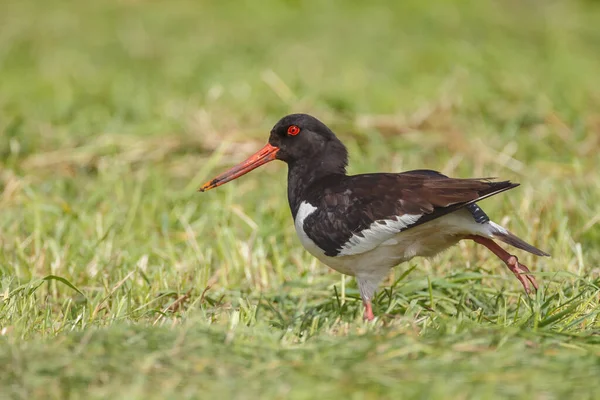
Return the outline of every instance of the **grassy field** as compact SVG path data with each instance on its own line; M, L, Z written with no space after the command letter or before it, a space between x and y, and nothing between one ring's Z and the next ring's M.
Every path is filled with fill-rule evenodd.
M600 397L600 86L600 3L592 1L404 1L400 2L312 1L219 2L111 0L93 2L67 1L1 0L0 19L0 398L94 398L377 399L381 398L460 399L516 398L537 399L590 399ZM289 112L308 112L328 123L351 149L351 173L431 168L459 177L495 176L521 182L520 188L481 203L490 216L554 257L541 259L517 252L543 285L537 295L525 296L519 283L491 253L465 242L432 260L416 259L395 269L374 303L377 321L365 324L355 282L327 269L304 251L296 237L286 199L285 165L277 162L207 194L195 192L204 181L263 146L273 123Z

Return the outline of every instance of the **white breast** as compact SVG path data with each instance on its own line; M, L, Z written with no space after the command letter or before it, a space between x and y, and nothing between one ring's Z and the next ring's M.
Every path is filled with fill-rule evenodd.
M355 275L354 270L357 265L356 262L349 257L334 257L326 256L324 250L317 246L313 240L309 238L303 228L305 219L314 212L318 208L305 201L301 203L295 219L295 228L301 243L306 250L315 257L328 266L342 273L349 275Z
M305 219L314 212L318 208L307 202L302 202L296 215L295 222L295 228L298 236L303 246L307 250L313 255L319 259L319 255L324 255L324 251L317 246L312 239L310 239L306 233L303 228Z

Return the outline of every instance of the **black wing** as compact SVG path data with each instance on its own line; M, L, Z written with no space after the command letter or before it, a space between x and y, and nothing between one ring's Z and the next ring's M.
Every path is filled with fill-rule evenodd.
M367 229L376 221L390 220L394 221L405 215L419 216L414 222L393 232L385 231L375 238L372 248L400 232L440 217L493 195L518 186L510 181L493 182L479 179L453 179L436 172L427 170L417 170L398 174L371 174L329 177L317 182L309 188L305 199L317 209L304 220L304 232L329 256L336 256L353 235L361 236L361 232Z

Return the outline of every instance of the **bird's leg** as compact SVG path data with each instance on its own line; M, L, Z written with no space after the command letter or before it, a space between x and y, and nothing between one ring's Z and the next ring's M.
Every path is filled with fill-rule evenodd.
M369 273L367 274L357 274L356 277L359 289L360 294L363 302L364 307L364 311L363 318L366 320L371 321L374 319L374 315L372 307L372 300L379 283L383 278L380 274Z
M527 293L530 293L529 283L531 283L536 290L538 290L538 285L535 279L531 274L531 272L527 267L519 262L517 257L507 252L491 239L475 235L469 235L467 238L485 246L503 261L521 283Z
M374 316L372 308L372 304L370 299L366 300L363 300L364 307L364 311L363 318L365 320L372 321L374 318Z

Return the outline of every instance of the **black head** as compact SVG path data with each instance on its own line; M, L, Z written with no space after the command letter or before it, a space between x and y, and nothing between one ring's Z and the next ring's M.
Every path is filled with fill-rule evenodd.
M244 161L216 177L202 186L199 191L206 191L230 181L266 163L276 159L286 162L291 169L297 166L304 171L308 170L317 171L321 174L334 173L345 174L347 163L347 151L345 147L328 127L317 119L307 114L292 114L283 118L272 128L268 144Z
M321 164L334 165L345 172L345 168L347 164L347 151L345 147L328 127L316 118L306 114L291 114L284 117L275 124L271 131L269 142L272 146L280 148L275 157L291 165L298 162L317 162Z

